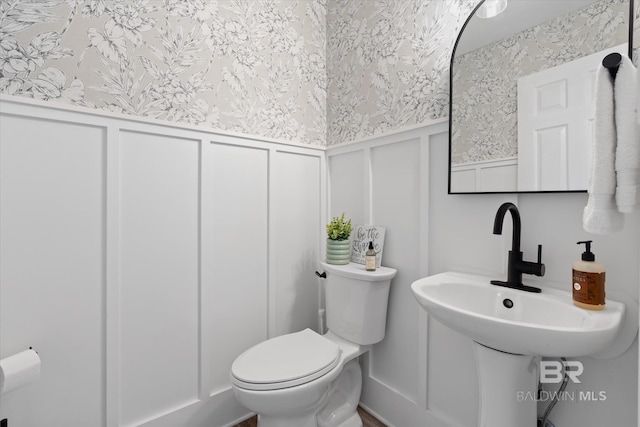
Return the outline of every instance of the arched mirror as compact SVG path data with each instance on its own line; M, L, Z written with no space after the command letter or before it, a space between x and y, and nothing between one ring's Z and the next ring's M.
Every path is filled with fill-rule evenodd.
M631 40L633 25L633 0L487 0L480 3L468 18L457 39L452 56L450 72L449 193L575 192L587 190L591 155L593 117L594 113L593 92L596 71L607 54L613 52L631 56ZM483 7L506 3L506 7L499 15L489 18L479 17Z

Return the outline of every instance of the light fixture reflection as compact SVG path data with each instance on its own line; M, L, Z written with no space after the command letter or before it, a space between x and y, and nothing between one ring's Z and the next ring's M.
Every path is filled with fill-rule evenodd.
M481 7L477 10L476 15L481 18L491 18L497 16L505 10L507 6L507 0L485 0Z

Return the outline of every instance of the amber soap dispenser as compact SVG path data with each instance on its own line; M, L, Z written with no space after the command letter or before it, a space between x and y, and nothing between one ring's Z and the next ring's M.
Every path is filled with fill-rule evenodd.
M595 256L591 250L591 240L577 242L577 244L586 244L586 250L582 253L581 260L577 261L573 264L573 272L572 276L574 304L579 307L591 310L602 310L605 306L605 265L595 261Z

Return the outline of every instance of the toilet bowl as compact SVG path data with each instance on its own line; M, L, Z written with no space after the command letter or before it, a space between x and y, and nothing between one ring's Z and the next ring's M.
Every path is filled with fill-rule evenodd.
M264 342L248 350L236 359L233 365L231 378L235 394L240 403L258 414L260 427L317 427L316 415L320 409L324 409L325 426L340 426L338 418L331 414L332 410L325 408L334 394L348 397L357 392L357 396L352 396L354 414L360 394L361 383L338 384L336 380L342 375L351 372L354 368L344 369L353 361L359 371L356 357L368 350L370 346L359 346L345 341L330 332L322 336L309 329L295 333L284 335Z
M339 266L322 263L327 276L325 285L328 333L321 335L309 329L269 339L247 350L235 359L231 369L231 381L235 396L242 405L258 414L258 427L361 427L362 423L356 412L361 392L362 378L357 357L368 351L374 343L380 341L384 335L390 281L396 275L396 270L382 267L374 272L366 272L363 265L353 264Z

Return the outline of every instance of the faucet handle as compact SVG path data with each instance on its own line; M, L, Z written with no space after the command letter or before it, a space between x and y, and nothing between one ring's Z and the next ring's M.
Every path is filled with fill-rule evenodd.
M545 266L542 262L542 246L540 243L538 246L538 250L537 263L539 267L539 270L537 275L540 277L544 276L545 272Z
M542 250L542 245L540 244L539 243L538 248L537 263L540 264L542 263L542 256L541 258Z

